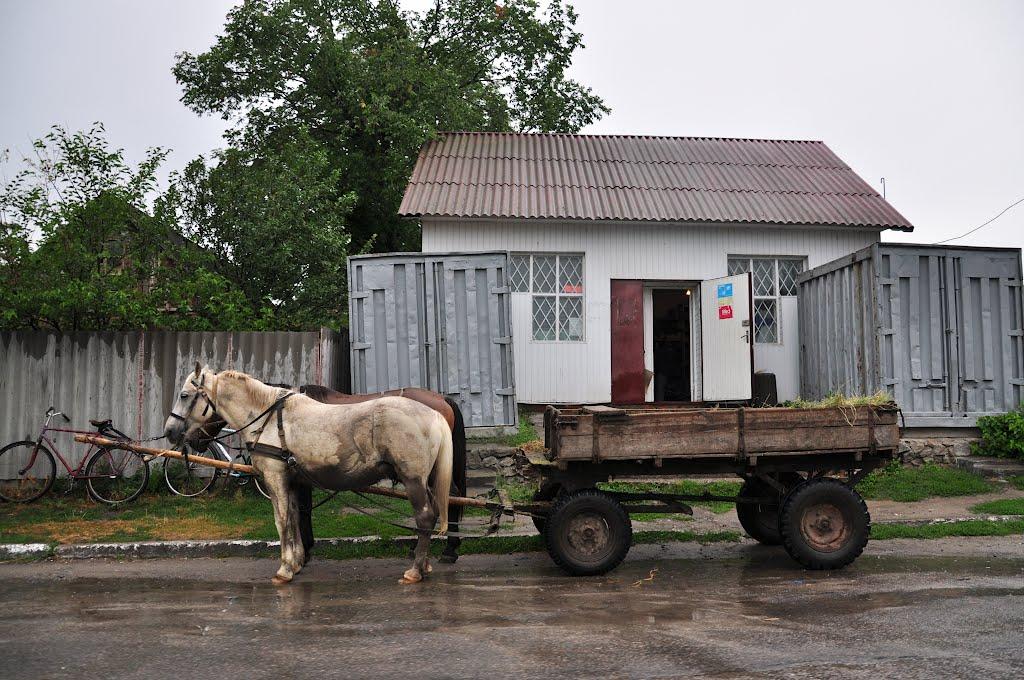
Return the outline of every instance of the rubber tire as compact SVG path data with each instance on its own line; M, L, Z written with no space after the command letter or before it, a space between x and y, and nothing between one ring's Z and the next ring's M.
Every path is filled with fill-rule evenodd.
M870 536L870 516L865 502L857 491L838 480L826 478L818 478L803 482L791 491L784 500L780 514L780 529L784 548L791 557L806 568L814 570L829 570L841 568L849 564L862 554ZM800 529L801 518L806 510L820 503L827 503L834 506L842 513L844 520L850 527L850 533L847 539L837 550L829 552L818 550L810 544Z
M538 491L533 496L532 501L552 501L559 496L562 491L561 485L556 483L542 484ZM539 534L544 535L547 521L547 517L532 516L531 518Z
M736 511L738 519L745 532L752 538L763 545L776 546L783 542L779 528L779 504L772 506L768 506L743 503L736 503ZM752 479L745 481L738 495L740 498L773 495L777 494L776 490L760 480Z
M630 549L632 541L632 531L631 520L619 502L612 496L596 489L584 489L562 495L555 503L547 520L544 534L545 544L549 554L555 563L570 575L579 576L601 575L608 572L620 564ZM586 560L574 553L566 535L569 522L583 512L594 513L604 520L610 532L609 548L595 561Z
M0 495L0 499L7 502L24 503L34 502L46 494L52 487L54 483L56 475L56 463L53 455L46 446L40 443L39 445L40 453L45 453L45 459L49 461L49 468L50 472L48 481L43 486L40 492L30 498L22 499L16 499L10 498ZM26 440L11 443L0 449L0 465L4 465L3 456L7 451L18 447L27 445L34 448L36 441Z
M220 475L221 470L218 468L212 468L212 474L207 484L201 489L194 493L184 493L175 488L168 477L168 466L172 465L185 464L183 460L168 458L164 458L162 468L163 476L165 484L170 491L175 495L188 498L197 497L206 493L213 489ZM214 447L209 447L205 453L197 454L206 457L210 457L210 450ZM223 456L217 455L221 451L214 451L214 455L219 459L223 459ZM176 450L180 450L176 446Z
M109 506L118 506L129 503L135 500L145 491L149 484L150 474L149 465L141 454L129 451L123 451L123 453L137 456L141 461L143 476L143 480L138 489L133 492L130 496L116 501L112 501L105 498L94 489L91 478L93 467L100 458L108 449L100 447L91 457L86 466L86 488L89 495L94 500Z

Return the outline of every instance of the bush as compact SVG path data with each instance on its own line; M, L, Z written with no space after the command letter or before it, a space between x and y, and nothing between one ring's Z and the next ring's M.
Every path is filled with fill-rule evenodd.
M972 445L972 452L979 455L1024 459L1024 403L1017 409L1005 414L979 417L977 423L982 435L982 442Z

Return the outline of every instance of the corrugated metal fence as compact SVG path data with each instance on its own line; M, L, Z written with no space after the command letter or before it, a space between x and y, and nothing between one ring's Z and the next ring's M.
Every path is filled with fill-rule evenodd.
M1017 249L961 248L881 243L806 273L799 280L802 396L819 399L833 392L869 394L882 388L891 392L906 414L920 425L973 425L976 415L1013 410L1024 398L1024 308L1022 301L1021 254Z
M88 419L112 418L116 427L133 437L142 438L160 434L172 402L186 374L198 361L216 370L237 369L266 381L293 384L316 383L347 391L350 383L347 334L324 329L317 332L177 332L163 331L66 333L20 331L0 333L0 445L28 437L34 439L49 405L68 414L74 427L89 429ZM70 437L62 437L57 444L71 444Z

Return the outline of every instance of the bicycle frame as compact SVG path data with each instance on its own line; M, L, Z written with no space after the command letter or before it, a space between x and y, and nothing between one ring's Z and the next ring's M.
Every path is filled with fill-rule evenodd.
M73 434L97 434L93 430L80 430L68 428L52 427L49 424L54 414L48 414L36 438L36 445L25 469L31 468L35 461L40 446L44 441L49 449L64 467L70 479L77 480L89 479L90 475L85 474L85 467L88 461L100 447L91 444L85 453L73 469L58 447L54 439L46 434L55 432Z

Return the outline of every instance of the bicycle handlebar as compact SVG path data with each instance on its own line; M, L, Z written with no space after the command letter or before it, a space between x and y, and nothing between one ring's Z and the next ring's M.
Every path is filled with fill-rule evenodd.
M47 409L45 416L47 420L55 416L61 416L66 423L71 423L70 418L62 412L55 410L52 406Z

